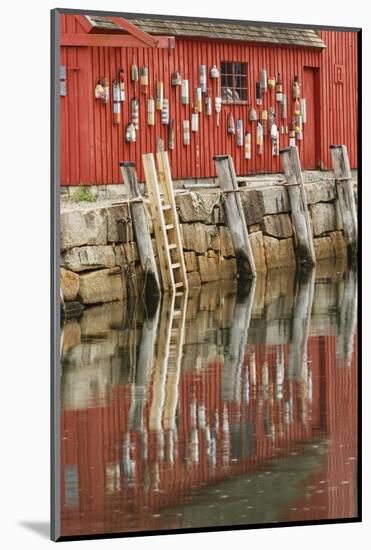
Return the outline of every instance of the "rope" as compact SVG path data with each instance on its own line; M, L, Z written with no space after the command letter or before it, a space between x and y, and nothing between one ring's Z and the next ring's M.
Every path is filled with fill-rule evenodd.
M195 191L191 191L190 194L192 202L192 205L195 210L199 209L205 214L209 216L211 215L215 207L219 205L221 202L221 193L215 201L211 206L210 208L207 207L205 203L204 199L200 193Z

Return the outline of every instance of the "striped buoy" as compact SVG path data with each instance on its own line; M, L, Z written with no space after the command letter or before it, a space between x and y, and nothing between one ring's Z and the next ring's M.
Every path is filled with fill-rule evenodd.
M282 95L281 104L281 117L282 119L286 119L287 117L287 99L286 94L280 94Z
M158 110L162 110L163 106L163 82L161 81L157 81L156 86L156 109Z
M131 100L131 120L135 128L135 130L138 130L139 126L139 102L137 98L136 97Z
M168 146L169 150L173 150L175 145L175 140L174 125L174 121L172 118L169 123L168 143Z
M142 93L146 93L147 92L148 84L149 71L148 66L144 65L140 68L140 81L141 91Z
M190 143L190 121L188 120L184 120L183 123L183 144L185 145L189 145Z
M119 124L121 120L121 115L120 102L113 102L113 124Z
M180 73L177 71L175 71L172 75L172 77L171 82L172 86L180 86L182 82Z
M249 160L250 158L251 160L251 134L252 133L248 132L245 135L245 159Z
M119 69L119 73L118 73L120 85L120 101L125 101L125 75L123 69Z
M164 98L163 100L163 104L161 116L161 121L163 125L168 125L169 123L169 100Z
M256 108L251 107L249 111L249 121L257 121L257 113L255 109Z
M209 96L208 95L205 99L205 115L211 115L212 113L212 98Z
M295 123L292 122L290 125L289 132L289 146L295 146L295 134L296 136L295 127Z
M198 132L198 120L199 122L198 116L198 112L194 112L193 114L192 112L191 126L192 132Z
M307 121L306 104L306 99L302 98L301 100L300 98L300 111L302 118L302 122L304 125Z
M256 82L256 103L257 105L261 105L262 103L262 95L261 84L260 82Z
M188 80L182 80L181 85L182 104L184 105L188 105L189 103L189 84Z
M103 80L103 90L104 88L103 96L102 101L103 99L103 103L107 104L109 101L109 94L110 96L109 87L109 81L108 77L104 77Z
M273 139L272 140L272 156L279 156L279 133L277 128L276 126L276 131L275 136L277 136Z
M243 147L243 123L242 119L237 119L236 124L236 134L237 146Z
M154 126L155 124L155 102L153 98L151 96L147 101L147 122L149 126Z
M260 155L262 155L263 151L263 128L260 122L257 122L256 131L256 144L258 149L257 153Z
M260 81L261 91L264 92L267 90L267 70L265 69L261 69L260 72Z
M219 127L220 121L220 115L222 103L221 97L215 97L214 103L215 105L216 119L216 123L217 127Z
M206 72L206 65L202 64L200 66L200 85L201 91L202 93L206 93L207 89Z
M270 76L268 79L268 88L271 90L275 88L276 83L275 76Z
M282 90L283 92L281 77L280 73L278 73L276 81L276 100L277 102L281 102L282 100L282 95L283 97Z
M300 88L299 79L297 75L295 75L294 78L292 90L293 94L293 99L295 100L300 98Z
M220 75L219 71L215 64L214 64L211 69L210 72L210 78L214 79L218 79Z
M195 103L197 111L198 112L202 112L202 91L200 87L199 87L195 89Z
M235 126L234 119L232 113L230 113L228 114L227 123L227 130L228 134L233 135L235 134Z
M131 67L131 80L134 82L138 81L138 68L136 64L134 63Z
M136 132L135 127L133 123L129 123L126 128L125 133L125 138L126 142L130 143L131 142L135 142L136 140Z

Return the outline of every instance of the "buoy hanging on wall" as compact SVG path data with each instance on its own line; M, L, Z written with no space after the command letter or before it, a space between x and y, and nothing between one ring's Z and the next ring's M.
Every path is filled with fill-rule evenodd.
M99 100L103 102L104 98L104 94L103 79L102 81L98 81L96 84L94 93L95 95L95 99Z
M210 77L213 79L218 79L220 75L219 71L215 64L214 64L211 69L210 72Z
M261 91L264 93L267 89L267 70L265 69L261 69L260 72L260 83Z
M242 147L244 142L243 133L243 123L242 119L237 119L236 124L236 130L237 146L238 146Z
M300 86L299 79L297 75L294 76L293 86L292 91L293 89L293 99L299 99L300 97Z
M267 135L267 129L268 123L267 125L268 117L268 111L266 110L262 110L261 115L261 123L263 130L263 135Z
M188 120L184 120L183 123L183 144L185 145L189 145L190 143L190 121Z
M257 113L255 109L256 108L251 107L249 111L249 121L257 121Z
M120 106L121 108L120 102L113 102L113 124L120 124L121 118L121 112Z
M202 93L206 93L207 89L206 69L206 65L205 64L201 64L200 67L200 85L201 91Z
M273 108L271 106L268 110L269 130L270 129L271 131L272 126L275 122L275 112Z
M192 112L191 124L191 128L192 132L198 132L198 124L199 120L198 113L196 110L193 114Z
M257 153L258 155L262 155L263 153L263 128L260 122L258 120L256 128L256 137Z
M234 119L232 113L230 113L228 114L227 123L227 130L228 134L233 135L235 134L235 126Z
M275 76L270 76L268 79L268 89L272 90L273 89L275 88L276 83Z
M131 72L130 70L131 78L132 82L137 82L138 80L138 68L136 64L134 62L131 67Z
M120 102L121 100L120 86L118 82L118 81L114 80L112 84L112 101L115 102Z
M277 126L274 123L274 127L272 125L271 135L272 139L272 156L279 156L279 134ZM274 131L273 133L272 131L273 129ZM274 133L274 138L273 136Z
M197 87L195 90L195 104L197 111L198 112L202 112L202 93L201 88Z
M168 125L169 123L169 100L164 98L163 100L163 104L161 116L161 121L163 125Z
M120 67L118 74L119 81L120 85L120 101L125 101L125 77L124 70L121 68Z
M130 143L131 142L135 142L136 140L136 132L135 127L133 123L129 123L126 127L125 134L125 138L126 142Z
M146 92L147 94L148 84L148 79L149 73L148 66L144 65L140 68L140 82L141 92L145 94Z
M175 145L175 140L174 125L174 121L172 118L169 123L168 143L168 146L169 150L173 150Z
M212 98L209 96L208 95L205 99L205 115L211 116L210 115L212 114Z
M281 103L283 94L283 89L281 77L280 73L278 73L276 81L276 101Z
M263 102L263 95L261 87L261 83L259 82L257 82L256 85L256 104L260 106Z
M138 130L139 126L139 102L138 100L135 96L131 101L131 120L135 128L135 130Z
M287 117L287 101L286 94L280 94L282 95L281 106L281 117L282 119L286 119Z
M182 82L180 73L177 71L175 71L172 75L172 77L171 82L172 86L180 86Z
M149 126L154 126L155 124L155 102L153 98L151 97L149 97L147 101L147 122Z
M301 114L296 114L295 117L295 127L296 137L299 141L303 139L303 135L302 130L303 130L302 125L302 118Z
M162 110L163 106L163 82L161 81L157 81L156 86L156 109L158 110Z
M222 101L221 97L215 97L214 103L215 103L216 120L216 124L218 128L220 124L220 116L222 104Z
M294 115L300 115L301 110L300 101L299 99L296 99L294 103Z
M295 146L295 123L292 122L290 125L289 130L289 146Z
M184 105L188 105L189 103L189 84L188 80L182 80L181 85L182 103Z
M302 121L304 125L307 121L306 106L306 98L305 100L304 98L300 100L300 112L302 117Z
M245 159L249 160L250 158L251 160L251 133L247 132L245 135Z

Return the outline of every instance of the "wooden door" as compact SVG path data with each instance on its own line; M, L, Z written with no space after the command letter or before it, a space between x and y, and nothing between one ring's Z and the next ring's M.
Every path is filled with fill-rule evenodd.
M319 101L318 68L304 67L303 85L302 96L306 101L306 123L304 124L303 139L303 153L302 160L304 169L317 169L319 162L319 140L318 129Z

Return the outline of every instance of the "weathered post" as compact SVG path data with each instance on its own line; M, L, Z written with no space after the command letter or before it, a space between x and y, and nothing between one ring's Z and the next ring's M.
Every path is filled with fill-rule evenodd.
M135 164L130 162L121 162L120 165L122 175L124 182L128 186L131 198L130 205L131 215L133 222L135 235L141 266L145 279L145 284L144 293L147 297L155 295L161 295L159 278L153 250L152 242L146 214L143 198L140 193L136 175Z
M280 150L280 153L287 182L286 186L288 191L291 208L292 219L296 240L296 248L297 258L300 264L313 267L316 263L311 224L307 204L300 162L298 151L296 146L291 146Z
M241 279L248 279L256 277L256 269L248 234L246 222L238 187L233 161L231 157L226 155L222 156L217 156L213 157L215 164L220 187L224 195L224 203L227 220L230 231L236 258L238 274Z
M357 241L358 237L357 216L354 195L351 180L351 171L346 145L331 145L330 147L333 166L335 179L335 183L343 224L345 240L347 244L348 256L353 259L357 254Z
M354 340L357 318L357 272L350 268L345 274L345 279L340 282L338 288L338 305L337 326L338 328L336 342L336 356L338 360L337 365L350 367L352 363Z

